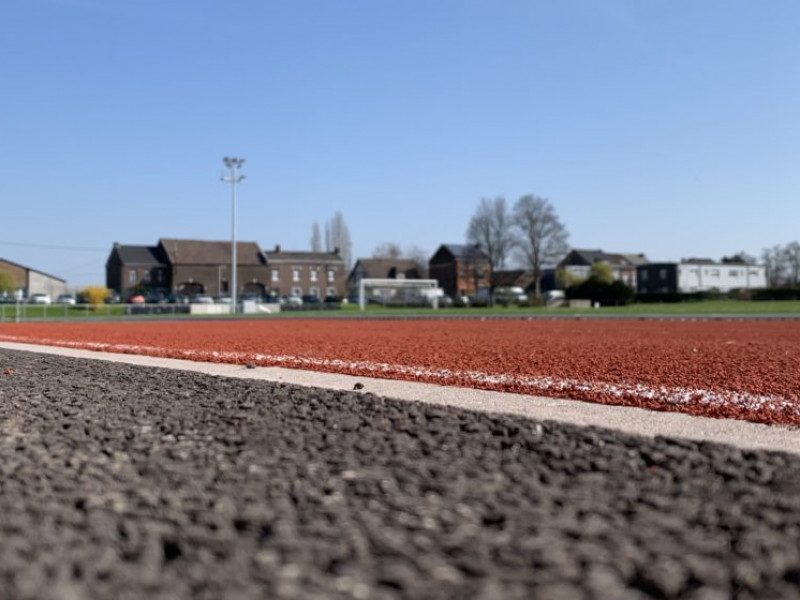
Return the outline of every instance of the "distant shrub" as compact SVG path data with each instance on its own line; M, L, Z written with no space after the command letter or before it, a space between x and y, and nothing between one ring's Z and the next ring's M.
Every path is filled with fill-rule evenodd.
M620 281L614 281L609 284L591 277L581 283L570 287L565 290L567 299L586 299L590 300L594 303L598 302L602 305L606 306L613 305L627 305L633 300L635 293L633 289Z
M107 299L112 295L108 288L101 286L88 286L80 292L80 295L86 299L88 303L94 306L104 304Z

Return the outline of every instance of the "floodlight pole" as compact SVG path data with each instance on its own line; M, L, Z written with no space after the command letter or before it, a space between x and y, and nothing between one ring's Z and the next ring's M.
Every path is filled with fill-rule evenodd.
M231 293L231 313L235 314L237 311L237 254L236 231L236 204L237 196L235 187L245 179L245 175L237 175L237 171L242 168L246 161L244 158L224 157L223 162L226 167L230 170L230 175L221 177L221 181L232 184L232 222L231 226L232 248Z

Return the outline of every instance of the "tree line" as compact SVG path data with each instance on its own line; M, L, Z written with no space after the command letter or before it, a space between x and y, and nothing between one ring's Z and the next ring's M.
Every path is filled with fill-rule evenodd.
M763 264L766 268L767 282L772 287L800 287L800 242L793 241L783 245L776 245L770 248L765 248L762 253L761 258Z
M488 256L493 272L504 269L507 262L513 258L533 274L536 298L541 297L541 276L545 265L553 264L568 252L568 232L549 199L530 194L520 197L511 207L503 196L481 199L476 210L469 223L466 236L469 243L478 245Z

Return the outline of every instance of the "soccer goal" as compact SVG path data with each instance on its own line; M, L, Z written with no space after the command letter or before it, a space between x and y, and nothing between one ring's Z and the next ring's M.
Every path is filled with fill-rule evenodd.
M365 278L360 280L359 289L359 306L361 310L365 310L368 301L372 300L385 305L392 303L417 302L438 308L438 300L443 294L436 279L373 279Z

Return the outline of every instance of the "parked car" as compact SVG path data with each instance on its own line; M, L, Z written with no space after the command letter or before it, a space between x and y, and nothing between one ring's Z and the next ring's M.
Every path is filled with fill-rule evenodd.
M207 295L199 294L192 297L191 303L198 304L214 304L214 301L212 297Z
M528 297L525 293L523 288L518 286L500 286L494 289L494 299L497 304L514 304L523 303L528 301Z
M228 304L228 305L232 304L232 298L229 296L220 296L215 299L216 304Z
M133 295L128 298L127 302L131 304L144 304L146 300L144 296L140 294L135 294L137 295Z
M322 303L320 299L317 295L305 295L301 297L301 298L304 305L314 305Z
M48 305L52 303L52 299L51 299L50 295L42 293L38 293L32 295L29 299L29 304L37 304Z
M189 303L189 298L185 295L179 293L175 293L168 297L168 303L175 304L185 304Z
M57 304L72 305L76 305L77 301L75 296L70 294L62 294L57 297L56 302Z
M280 302L281 306L290 307L299 307L303 305L303 301L300 296L290 295L285 295L280 298Z

